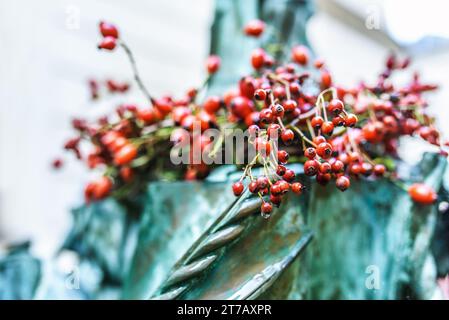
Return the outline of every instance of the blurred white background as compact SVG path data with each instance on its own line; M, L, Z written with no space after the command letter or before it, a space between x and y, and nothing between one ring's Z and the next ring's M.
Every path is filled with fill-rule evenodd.
M188 87L199 84L204 75L203 64L209 48L209 29L213 13L213 0L130 1L106 0L95 1L79 0L49 1L1 0L0 5L0 185L0 241L17 241L30 238L35 241L34 252L41 256L49 255L60 243L70 224L69 209L82 202L82 189L89 176L87 170L70 155L62 152L63 142L71 136L70 119L74 116L92 117L102 114L123 100L106 99L91 104L87 83L87 78L131 80L130 68L123 52L100 52L95 48L99 39L97 25L100 18L118 25L121 33L133 49L145 83L157 95L169 92L184 92ZM326 60L338 83L353 84L362 79L374 80L389 51L387 47L320 10L310 21L308 31L309 39L317 54ZM424 79L441 84L441 90L431 98L431 110L440 117L439 121L445 134L449 136L449 128L445 123L449 118L449 50L421 55L414 59L413 69L421 70ZM50 164L52 159L64 153L65 169L54 173ZM144 98L134 89L125 99L143 104ZM384 1L364 1L367 9ZM405 144L406 155L417 154L410 151Z

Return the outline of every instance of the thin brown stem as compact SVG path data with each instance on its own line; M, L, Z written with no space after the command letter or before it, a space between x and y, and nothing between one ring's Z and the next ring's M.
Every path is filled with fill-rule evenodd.
M143 83L143 82L138 71L135 59L133 54L130 48L122 41L119 42L120 45L124 50L127 55L131 65L134 77L135 80L139 87L139 88L145 96L149 101L152 106L153 104L153 99L149 92Z

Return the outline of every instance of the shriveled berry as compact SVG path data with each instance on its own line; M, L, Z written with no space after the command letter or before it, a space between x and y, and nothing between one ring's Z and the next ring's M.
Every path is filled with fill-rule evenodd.
M235 196L240 196L243 192L244 191L244 187L243 183L239 181L240 182L236 182L232 185L232 189Z

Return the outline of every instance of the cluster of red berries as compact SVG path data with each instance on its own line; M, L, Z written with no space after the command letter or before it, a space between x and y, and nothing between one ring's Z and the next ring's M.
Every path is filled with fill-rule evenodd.
M137 83L148 98L149 105L140 107L130 104L120 105L116 110L116 119L100 118L97 123L89 124L85 120L75 119L72 124L80 134L66 143L65 148L74 152L82 160L79 144L82 139L87 139L94 147L87 157L87 164L92 168L106 166L105 176L86 187L86 199L91 200L101 199L115 190L134 182L133 177L143 175L154 169L152 160L168 157L166 144L170 136L175 144L183 142L188 148L197 143L201 151L221 148L222 141L213 141L204 133L209 127L221 130L225 127L247 129L251 137L248 144L256 149L255 159L249 159L241 178L232 188L235 195L240 196L245 188L244 180L249 178L247 189L263 199L261 210L266 217L281 202L283 196L290 191L300 195L304 189L303 184L296 180L295 172L285 166L290 159L304 163L304 173L324 185L335 179L335 186L342 191L350 187L350 180L365 177L375 178L383 176L394 177L394 173L384 165L383 160L386 156L396 156L398 140L402 135L417 135L442 149L448 143L443 141L434 126L434 119L426 114L426 103L421 94L437 87L422 83L416 74L411 83L404 87L396 87L391 83L390 76L394 71L406 68L410 62L390 57L376 84L372 86L362 83L351 89L336 86L324 62L318 58L313 63L307 47L297 45L291 49L291 62L283 64L275 60L268 50L261 48L255 50L249 58L255 72L241 78L236 87L219 96L209 96L200 101L200 91L207 86L208 80L220 69L220 57L211 55L206 62L208 76L205 84L198 89L190 89L180 98L165 96L158 98L151 97L142 83ZM204 178L209 173L211 166L201 162L176 167L187 180ZM102 21L99 28L103 38L99 48L113 50L118 42L118 31L114 25ZM244 34L253 37L260 37L266 28L262 21L253 20L244 27ZM253 167L261 167L263 174L257 177L252 174ZM193 135L195 125L199 126L201 135ZM131 55L129 48L121 41L121 45L127 54ZM181 127L191 134L187 137L180 131ZM158 149L158 143L162 143L164 147Z
M116 48L118 37L119 39L119 34L118 30L115 25L111 24L110 23L101 21L99 25L100 31L103 37L102 41L99 43L98 48L101 49L108 50L112 50Z
M105 86L109 93L125 93L129 90L130 86L130 84L126 82L119 82L113 79L106 79L104 82L104 86ZM101 86L103 83L95 79L89 79L88 83L91 97L92 100L95 100L99 98L100 94L100 90Z

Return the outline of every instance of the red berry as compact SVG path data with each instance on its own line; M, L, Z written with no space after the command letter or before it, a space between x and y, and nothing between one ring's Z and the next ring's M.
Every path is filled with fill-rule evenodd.
M272 112L271 109L270 109L267 108L260 111L260 121L265 124L267 124L273 122L273 119L274 117Z
M286 112L290 112L294 111L297 106L298 105L296 101L289 99L290 100L286 100L283 104L284 108Z
M236 96L231 100L230 104L231 112L236 116L241 119L243 119L252 112L254 111L254 105L253 101L252 101L246 97L242 96Z
M98 46L99 49L112 50L116 47L116 38L108 36L103 39Z
M312 118L311 123L312 127L316 129L320 129L324 122L324 119L320 116L316 116Z
M288 168L283 176L282 176L284 180L290 182L294 180L295 176L295 172L293 170L289 169Z
M263 156L268 156L271 152L271 146L270 142L260 137L259 137L255 139L255 147L258 152Z
M280 205L282 200L282 197L283 196L279 195L270 194L270 203L271 201L274 205L278 206Z
M280 192L283 194L287 193L289 191L290 185L287 181L282 180L278 180L280 181L277 181L277 185L278 184L280 188Z
M57 158L53 160L52 164L53 168L57 169L61 168L63 164L63 160L59 158Z
M279 104L274 104L276 105L272 105L270 109L271 109L273 116L277 118L277 117L282 118L284 115L284 108L283 106Z
M292 143L294 139L294 135L293 131L289 129L286 129L282 131L281 136L282 141L287 145L291 144Z
M283 150L279 150L277 153L278 161L283 164L287 163L289 158L289 155L287 151Z
M258 176L257 183L259 189L264 189L268 187L269 185L269 181L267 177L263 176L259 177Z
M292 95L296 95L300 93L301 87L299 83L297 82L292 82L291 84L290 82L289 88L290 92Z
M373 167L370 163L364 162L361 165L361 174L362 174L367 177L371 175L373 171Z
M427 205L433 204L436 200L437 199L437 195L434 190L430 187L422 183L415 183L409 187L408 192L413 201L414 201L420 204Z
M280 125L275 123L271 124L270 124L267 129L267 133L271 140L272 139L276 139L278 136L280 128Z
M333 149L332 151L332 146L328 143L325 142L321 143L317 146L316 151L319 156L325 159L329 159L332 155Z
M243 192L244 191L244 187L243 183L239 181L240 182L236 182L232 185L232 189L235 196L240 196Z
M117 152L114 157L114 163L117 165L124 165L130 163L137 155L137 149L133 144L129 143L128 143L119 150Z
M333 131L334 127L333 123L329 121L327 121L322 124L321 129L322 132L327 135L331 135Z
M345 126L348 127L354 127L358 120L357 116L353 114L348 114L346 118L345 119Z
M278 86L273 89L273 94L275 98L280 99L284 99L286 96L286 91L284 87L285 86Z
M265 100L267 96L267 94L265 90L263 89L257 89L254 94L254 98L259 101L265 101Z
M308 63L309 55L309 50L304 46L296 46L292 49L291 58L292 60L297 63L301 65L305 65Z
M269 214L271 213L273 208L272 209L272 205L268 202L263 202L262 206L261 207L261 212L264 214Z
M316 180L320 185L324 185L328 184L331 179L331 175L329 174L327 174L317 173Z
M332 125L333 123L334 127L343 126L345 125L345 119L339 116L335 116L332 120Z
M259 48L258 48L254 50L253 51L251 55L251 63L254 69L259 69L264 66L265 59L266 55L266 53L263 49Z
M380 164L376 164L374 167L374 174L377 176L383 176L385 174L386 168L384 165Z
M221 102L219 97L217 96L210 96L212 97L208 97L205 101L203 107L205 111L212 114L213 113L217 112L220 108Z
M248 188L251 193L256 193L260 190L259 189L258 185L256 181L252 181L249 185Z
M249 134L254 137L255 136L259 133L260 129L257 125L254 124L250 126L249 125L248 130Z
M332 164L331 166L334 173L340 173L344 171L344 164L343 162L339 160L335 160Z
M181 124L182 120L186 117L191 114L191 109L187 107L181 107L176 107L173 111L171 116L172 116L173 121L177 124ZM151 111L149 115L149 120L153 119L152 118L152 114ZM143 116L145 117L146 115L144 114ZM150 122L152 121L147 121Z
M314 160L309 160L304 163L304 173L308 176L312 176L316 175L319 169L319 165L318 161Z
M321 144L322 143L327 141L326 138L320 135L321 136L315 136L317 137L313 138L313 143L317 145Z
M125 182L129 182L133 179L134 175L132 169L129 167L122 167L120 170L120 176Z
M206 62L206 64L207 70L209 74L213 74L217 72L219 69L221 64L221 60L219 56L215 55L210 55L212 56L209 56Z
M306 157L309 159L314 159L316 156L316 149L312 147L310 147L308 148L304 151L305 158Z
M323 174L331 173L332 172L332 168L331 164L327 162L322 162L324 163L321 163L319 168L319 172Z
M99 25L101 34L105 37L109 37L118 38L118 31L115 25L105 22L101 21Z
M350 165L349 170L350 173L355 176L359 175L362 171L362 167L358 163L354 163Z
M296 182L291 185L291 188L294 193L299 195L302 194L304 188L302 184L300 182Z
M265 24L263 21L256 19L247 23L244 28L244 31L246 35L254 37L259 37L263 32L265 28Z
M329 72L327 71L322 71L321 74L321 83L322 89L324 89L329 88L332 84L332 78Z
M339 176L336 181L336 185L339 190L343 191L347 190L350 186L350 179L345 176Z
M335 116L340 114L343 111L344 107L343 103L341 100L337 99L334 99L330 101L328 107L327 107L329 111L330 112L335 115Z
M286 169L287 170L285 166L281 165L278 165L278 166L276 170L276 174L280 176L282 176L286 173Z
M276 184L271 185L270 190L270 192L274 195L279 195L282 191L280 186L279 183L274 183Z

